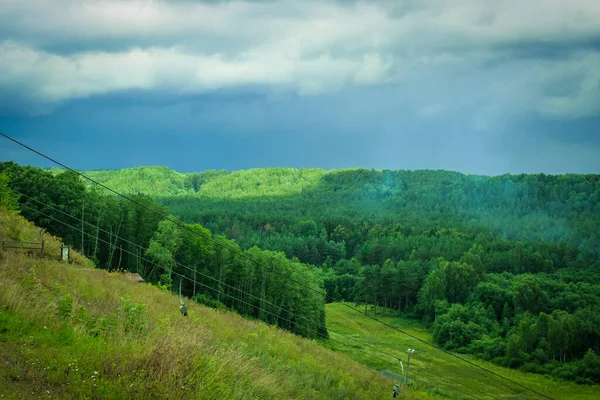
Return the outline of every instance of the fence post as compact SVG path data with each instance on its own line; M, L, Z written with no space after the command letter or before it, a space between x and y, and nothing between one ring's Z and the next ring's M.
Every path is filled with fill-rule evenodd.
M69 246L66 246L62 245L61 248L61 261L66 262L68 262L70 257L70 250Z
M41 244L40 251L40 258L43 258L44 250L44 235L45 229L43 228L41 229L40 230L40 240Z

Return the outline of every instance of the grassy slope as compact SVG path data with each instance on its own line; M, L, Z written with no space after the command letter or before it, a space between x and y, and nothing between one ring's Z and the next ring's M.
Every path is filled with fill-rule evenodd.
M538 399L542 398L496 377L415 340L405 335L357 313L339 303L326 305L327 324L328 328L368 343L382 350L401 357L406 363L406 350L414 347L417 351L411 359L410 376L417 381L421 381L424 387L434 387L438 393L453 398L472 398L459 391L467 392L478 398L525 399ZM600 386L586 386L554 380L540 375L502 368L490 363L465 356L461 356L484 367L556 399L599 399ZM330 347L337 351L345 352L355 360L377 369L388 369L397 373L401 371L398 362L371 349L366 350L386 359L390 359L390 363L384 363L365 354L349 340L331 332L332 339L337 339L350 345L346 345L331 341ZM377 315L378 318L432 344L431 334L417 322ZM460 385L466 385L479 391L472 390ZM492 396L486 397L481 393L486 393Z
M393 382L343 355L331 351L315 343L258 322L248 321L233 313L213 310L197 304L188 304L190 317L182 318L178 311L179 298L149 285L130 282L120 274L94 269L88 260L74 253L71 265L52 260L59 252L60 241L47 235L46 255L43 260L10 251L0 252L0 398L55 396L62 398L129 398L276 399L288 398L307 399L377 399L390 397ZM34 240L38 229L16 216L0 212L0 238ZM118 310L122 297L131 297L127 310L136 304L143 304L148 312ZM405 398L432 398L429 394L415 390L405 394Z

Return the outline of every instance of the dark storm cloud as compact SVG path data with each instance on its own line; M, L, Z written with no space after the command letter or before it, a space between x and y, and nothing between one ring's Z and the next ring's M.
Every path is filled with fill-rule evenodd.
M272 165L341 167L356 166L395 168L445 168L477 173L532 171L593 171L598 150L598 118L600 111L600 4L592 1L516 1L443 0L302 2L296 1L81 1L0 0L0 128L54 149L55 143L40 141L45 134L57 138L80 168L101 168L107 157L76 157L87 148L107 151L115 167L158 162L189 170L211 167L241 168ZM562 144L564 157L552 164ZM109 145L111 139L123 144Z
M570 145L578 145L586 147L592 150L600 150L600 117L591 117L589 118L571 119L567 120L563 119L546 119L532 118L520 121L518 122L519 135L523 136L527 136L535 140L544 141L544 139L550 139L559 145L563 144ZM596 162L600 167L600 157Z
M450 169L467 173L492 174L531 172L561 173L568 172L599 172L598 147L594 149L572 140L562 144L541 134L539 121L499 126L483 135L478 131L465 129L464 117L416 119L410 117L396 91L364 88L353 92L325 95L314 98L294 95L274 101L264 96L248 96L236 97L233 93L190 97L184 101L172 102L168 99L146 98L138 92L132 102L128 96L108 95L72 103L49 115L26 119L13 117L3 124L9 132L18 132L20 139L74 167L84 169L130 167L140 165L168 165L183 172L215 168L236 169L273 166L334 168L355 167L401 169ZM40 166L41 160L13 146L6 148L5 157ZM553 134L566 138L570 137L571 125L566 123L555 127ZM348 118L357 113L361 118ZM596 122L588 121L590 127Z

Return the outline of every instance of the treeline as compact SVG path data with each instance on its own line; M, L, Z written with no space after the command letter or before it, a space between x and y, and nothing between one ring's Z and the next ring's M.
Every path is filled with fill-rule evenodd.
M528 274L516 275L508 273L480 275L472 274L473 264L440 260L435 269L429 274L419 295L419 306L424 314L433 319L432 329L434 339L448 349L474 354L504 366L519 367L522 371L541 373L582 383L600 383L600 285L583 282L574 282L583 271L568 271L560 277L549 274Z
M392 310L419 317L430 323L434 339L446 349L476 355L506 367L519 368L525 371L545 374L582 383L600 382L600 272L597 264L589 268L567 268L550 273L486 273L486 253L482 245L476 244L455 261L449 261L441 257L426 261L415 258L414 252L408 260L401 260L396 263L389 259L381 265L362 265L355 259L340 262L323 270L326 289L335 299L362 302L367 312L382 313L389 315Z
M324 312L323 284L314 267L287 259L283 253L261 250L255 247L243 250L233 241L212 233L198 224L186 224L187 231L160 217L169 213L166 208L145 195L130 196L143 208L131 202L103 194L97 190L85 186L77 174L69 171L57 173L30 167L23 167L10 162L0 163L0 206L5 209L17 208L24 217L58 237L93 260L98 267L110 270L121 270L140 273L145 280L178 293L181 281L183 295L193 298L208 305L231 308L245 315L263 320L307 337L327 336ZM313 290L294 284L286 276L302 282ZM225 249L233 248L239 255Z

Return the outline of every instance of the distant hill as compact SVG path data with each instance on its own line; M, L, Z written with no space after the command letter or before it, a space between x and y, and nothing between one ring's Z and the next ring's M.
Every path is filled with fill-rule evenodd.
M85 175L106 185L118 191L129 194L164 195L175 195L189 192L185 186L185 174L177 172L167 167L154 166L150 167L141 167L118 170L107 170L83 171Z
M242 198L299 194L304 189L317 184L319 180L326 172L321 169L308 169L274 168L244 170L231 172L225 171L208 170L203 172L181 173L167 167L153 166L140 167L118 170L106 170L82 171L85 175L122 193L135 194L144 194L155 197L190 194L195 194L199 196L216 197Z
M481 176L441 170L393 171L386 170L348 169L326 171L321 169L263 168L230 172L213 170L182 174L165 167L140 167L130 169L103 171L85 171L86 175L122 193L149 195L169 206L173 212L189 222L209 223L217 215L245 215L248 209L270 214L261 221L273 225L274 220L295 220L298 210L318 224L365 221L383 224L394 223L423 225L424 229L441 224L449 226L460 225L474 231L488 230L503 237L521 240L540 239L553 241L568 240L585 246L587 250L600 256L600 233L596 228L600 219L600 175L569 174L565 175L522 175Z

